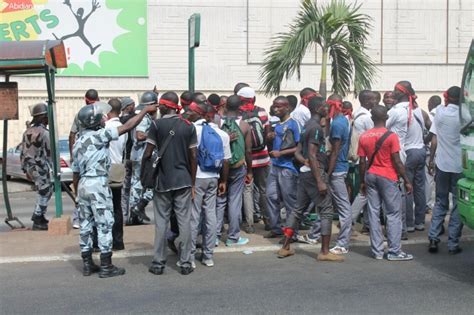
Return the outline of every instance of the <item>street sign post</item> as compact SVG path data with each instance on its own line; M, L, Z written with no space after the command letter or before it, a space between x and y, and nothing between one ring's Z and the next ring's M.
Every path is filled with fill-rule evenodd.
M195 90L195 54L194 49L200 46L200 23L201 19L199 13L194 13L188 20L188 89L193 93Z

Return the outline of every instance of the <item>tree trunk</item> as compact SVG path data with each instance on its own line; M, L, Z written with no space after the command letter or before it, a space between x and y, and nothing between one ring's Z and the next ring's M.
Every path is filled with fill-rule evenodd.
M323 48L322 53L322 58L321 73L320 82L319 93L320 93L322 97L326 99L327 93L327 70L328 54L328 50Z

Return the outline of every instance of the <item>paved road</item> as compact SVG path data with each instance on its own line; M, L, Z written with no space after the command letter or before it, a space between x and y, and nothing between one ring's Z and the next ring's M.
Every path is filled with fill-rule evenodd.
M85 278L80 275L80 262L33 263L12 265L0 265L0 303L3 314L59 314L70 313L93 314L151 313L160 314L174 313L179 314L193 313L248 314L264 313L281 314L286 313L329 314L399 314L404 313L429 314L472 314L474 307L474 243L464 244L465 253L455 256L448 256L445 249L435 256L427 253L425 245L406 246L406 250L415 254L416 260L409 262L378 261L368 258L368 247L354 248L345 263L331 264L315 262L315 252L298 252L297 256L280 261L271 253L261 253L249 255L237 254L220 255L216 257L216 266L212 269L198 265L198 269L189 276L181 276L174 265L176 258L172 255L164 275L155 277L146 271L151 257L117 259L115 263L128 269L126 276L110 279L100 279L95 276Z

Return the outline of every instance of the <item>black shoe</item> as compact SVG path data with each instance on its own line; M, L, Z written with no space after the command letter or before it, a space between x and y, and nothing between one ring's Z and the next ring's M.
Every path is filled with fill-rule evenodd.
M32 230L35 231L44 231L48 230L48 223L44 222L44 218L43 215L39 216L34 214L33 215L31 219L33 221Z
M438 251L438 244L439 242L435 240L430 240L429 247L428 249L430 253L437 253Z
M194 271L194 269L190 266L188 267L181 267L181 274L184 275L188 275Z
M133 211L135 215L137 215L140 219L148 222L151 221L149 217L147 215L145 209L148 204L148 201L141 199L137 205L138 206L131 211Z
M266 231L270 231L271 229L271 227L267 224L265 224L264 229Z
M255 228L252 226L245 226L244 229L245 233L250 234L254 234L255 232Z
M168 244L168 248L177 255L178 255L178 250L174 242L174 240L169 239L167 240Z
M137 216L135 214L132 210L131 213L128 219L126 224L127 226L142 225L144 224L142 219L141 219Z
M100 279L101 278L106 278L124 275L125 273L125 269L123 268L119 268L113 265L112 263L111 256L112 258L112 253L106 253L100 255L101 263L99 274Z
M282 234L278 234L273 232L274 231L270 231L270 232L263 236L263 237L268 239L273 238L278 238L282 237Z
M458 246L454 247L456 248L451 249L448 251L450 255L454 255L458 254L462 252L462 248L461 248Z
M401 239L402 240L408 240L408 236L407 232L402 232Z
M115 252L116 251L124 250L125 248L123 243L118 243L120 244L114 244L112 248Z
M148 271L153 274L156 275L162 275L164 271L164 267L156 266L152 266L154 265L150 266L149 270Z
M99 272L100 268L99 266L95 264L92 258L92 251L87 251L89 252L83 252L82 251L81 256L83 260L83 276L89 276L93 273Z
M45 218L44 213L41 217L41 221L46 224L50 223L49 222L49 220Z

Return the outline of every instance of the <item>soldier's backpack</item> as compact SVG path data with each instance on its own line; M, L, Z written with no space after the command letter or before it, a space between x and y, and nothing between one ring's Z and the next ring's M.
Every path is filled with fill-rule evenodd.
M205 172L219 172L223 166L224 158L224 152L222 139L219 135L207 122L203 123L201 136L200 143L198 147L198 163L201 170Z
M236 123L236 118L228 118L226 117L222 125L221 129L229 134L230 140L230 144L232 155L231 159L229 163L231 167L236 164L242 161L245 157L245 141L244 136L237 122Z
M252 152L257 152L263 150L265 146L264 128L260 118L259 119L258 110L257 106L251 111L242 111L242 118L249 124L251 128L252 148Z

